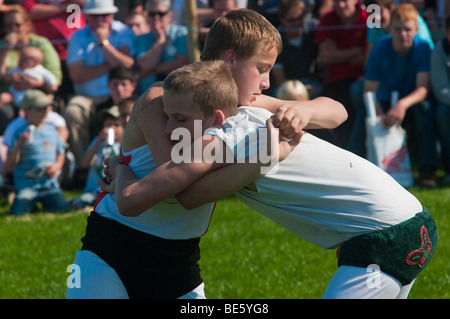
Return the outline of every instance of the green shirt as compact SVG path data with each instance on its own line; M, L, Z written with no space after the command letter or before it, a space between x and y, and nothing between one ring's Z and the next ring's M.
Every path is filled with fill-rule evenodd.
M34 46L39 48L43 51L44 55L44 61L41 65L53 73L58 81L58 84L61 84L62 76L61 63L57 52L51 43L47 38L33 34L30 34L30 41L29 45ZM6 60L7 70L17 66L19 57L18 52L15 50L10 51ZM0 79L0 92L7 92L10 84ZM3 46L3 39L0 40L0 48L4 47Z

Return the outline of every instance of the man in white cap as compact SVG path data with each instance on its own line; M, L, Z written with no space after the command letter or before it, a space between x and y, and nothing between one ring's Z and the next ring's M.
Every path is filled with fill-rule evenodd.
M65 109L64 114L70 133L69 142L78 164L81 164L82 155L88 146L92 138L88 129L90 121L95 118L96 110L96 105L108 99L110 93L108 87L108 74L111 69L120 66L131 68L134 63L134 35L131 29L120 21L114 20L114 15L118 10L113 0L86 0L82 11L86 18L87 25L82 29L74 33L69 42L67 62L70 76L74 84L75 95L68 103Z

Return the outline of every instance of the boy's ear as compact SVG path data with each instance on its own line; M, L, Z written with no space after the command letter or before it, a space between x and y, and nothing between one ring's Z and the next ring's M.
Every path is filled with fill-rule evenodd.
M226 118L225 114L220 110L216 110L214 114L214 120L213 125L214 127L218 127L222 126Z
M233 49L229 49L224 53L223 60L227 63L225 64L230 65L228 66L234 65L235 60L236 56L235 51Z

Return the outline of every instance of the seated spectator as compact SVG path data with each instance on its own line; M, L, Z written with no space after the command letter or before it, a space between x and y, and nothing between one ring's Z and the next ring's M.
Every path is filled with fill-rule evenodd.
M310 99L310 96L307 88L301 81L297 80L287 80L279 86L279 88L277 91L277 98L281 100L291 100L306 101Z
M125 24L129 26L132 30L136 37L137 36L149 33L150 31L150 27L147 15L145 13L141 12L134 12L125 18Z
M364 106L363 95L364 78L362 78L352 84L351 89L352 100L356 115L355 121L348 150L349 150L362 157L366 157L365 136L366 138L365 125L366 110ZM368 20L367 43L366 62L374 45L384 37L390 34L390 17L392 12L395 8L394 0L366 0L364 2L367 7L371 5L377 5L380 9L380 16L375 18L378 20L379 26L370 24L374 22L374 20ZM423 18L419 14L418 19L418 30L417 35L428 43L432 51L434 47L434 43L432 39L427 25Z
M334 9L325 14L321 19L315 35L315 43L319 49L319 56L324 68L324 83L321 95L337 100L345 106L348 114L348 120L335 129L321 132L313 132L313 133L334 144L343 148L347 148L354 122L355 114L350 91L351 85L361 77L364 73L367 30L366 22L368 15L361 5L358 0L336 0L334 3Z
M200 46L201 51L202 49L206 38L207 32L208 34L209 29L217 18L225 15L229 11L238 8L237 0L210 0L211 6L213 13L213 18L201 25L200 24L198 35Z
M134 35L132 30L120 21L113 20L114 15L118 10L112 0L104 1L86 0L83 11L87 23L86 27L74 33L69 42L67 63L70 75L74 84L75 96L69 100L63 114L65 118L70 132L69 143L77 163L80 168L83 154L95 134L91 135L88 129L96 120L96 110L98 105L109 101L111 93L108 84L108 75L111 70L120 66L128 68L132 67L134 63L133 57L134 53Z
M77 12L67 6L76 5L80 8L84 6L84 0L62 0L58 1L38 0L20 0L20 3L28 13L31 19L35 33L49 39L58 54L61 63L62 79L58 91L55 95L56 101L62 105L67 102L67 99L74 93L73 88L73 84L70 78L67 67L67 54L68 42L72 34L79 29L85 26L84 14L73 15Z
M20 49L26 46L31 46L40 48L44 55L44 59L42 66L52 72L58 81L58 85L61 83L62 75L60 60L56 51L51 43L47 38L37 35L32 32L32 23L26 11L20 5L10 5L9 10L4 15L3 21L6 33L6 36L0 40L0 74L2 78L0 80L0 92L8 92L9 84L4 78L8 70L18 65L19 55ZM15 114L13 105L4 105L0 110L0 134L2 134L7 124L14 118ZM28 89L35 88L28 78L23 78L21 86Z
M304 18L305 4L300 0L282 0L279 5L278 10L278 15L281 25L279 30L282 37L283 45L283 49L277 60L271 73L273 78L272 84L275 88L279 86L287 80L294 79L300 80L304 84L309 84L312 89L310 93L312 98L317 97L320 93L322 84L322 80L319 74L319 69L317 65L317 48L314 44L314 39L315 29L305 32L304 27Z
M204 25L208 21L212 19L213 15L213 11L210 5L209 0L196 0L196 5L197 17L198 25ZM185 0L171 0L173 14L172 23L178 25L186 25L186 18L185 20L186 15Z
M445 37L439 42L437 44L431 55L431 86L435 97L437 101L436 112L436 121L438 134L440 139L442 160L445 170L444 184L449 185L450 183L450 67L450 17L447 17L446 22L446 27Z
M144 12L144 5L143 5L146 0L120 0L115 3L115 4L118 8L118 12L114 15L116 20L124 22L127 16L134 13L140 13Z
M13 137L15 130L22 129L27 126L27 120L24 115L20 115L11 121L7 126L4 132L2 142L5 154L7 154L9 149L11 149L13 141ZM54 126L58 133L61 140L64 144L67 142L68 136L68 132L65 120L61 115L53 110L53 106L49 104L47 115L45 119L45 123ZM7 171L4 167L4 163L2 163L2 170L0 173L3 177L7 189L13 189L12 184L12 171ZM64 188L64 185L60 183L70 178L70 172L65 173L64 169L59 178L60 185ZM65 154L65 161L64 165L70 165L71 161L68 158L69 154L67 148Z
M49 99L53 100L54 94L58 88L57 79L51 72L42 66L43 59L44 59L43 53L38 47L25 47L20 50L19 57L18 66L8 70L5 80L11 83L8 94L5 92L0 94L0 107L6 104L13 104L18 110L21 101L28 90L28 86L24 86L21 84L25 81L31 83L31 87L38 87L49 95Z
M120 118L124 130L129 120L131 113L132 110L137 99L136 97L132 96L133 97L126 98L123 100L118 104L119 108Z
M377 112L381 117L383 125L387 128L397 125L402 125L405 120L413 120L414 126L414 132L407 132L407 134L414 133L417 140L419 176L419 185L425 187L436 187L435 172L437 165L437 158L436 141L433 108L428 98L430 75L430 57L431 51L427 42L416 36L418 27L417 22L418 13L414 6L407 4L402 4L395 9L391 16L391 35L380 40L373 49L368 60L365 75L364 92L376 92L377 104ZM391 106L391 95L394 90L398 92L399 98L395 104ZM412 149L411 144L408 149Z
M102 180L106 177L103 172L104 166L103 162L107 157L120 155L121 140L123 129L118 106L113 106L108 109L104 109L100 114L100 118L103 123L103 127L99 134L92 142L83 156L82 163L82 168L88 169L88 173L86 183L81 196L71 201L71 208L80 209L89 206L93 206L97 197L101 190L98 181Z
M21 107L24 111L27 122L27 126L22 127L14 132L12 145L8 153L5 165L9 171L13 171L13 182L15 193L14 201L11 207L11 215L22 215L33 211L37 202L41 202L44 211L61 212L66 210L67 202L58 183L58 175L64 164L64 146L54 126L44 123L51 102L43 92L38 90L29 90L21 102Z
M149 17L151 32L147 34L139 36L136 40L136 63L140 77L137 92L140 95L151 85L156 81L164 79L167 74L176 69L188 63L187 39L188 29L184 26L171 24L173 13L171 7L171 0L148 0L146 7Z

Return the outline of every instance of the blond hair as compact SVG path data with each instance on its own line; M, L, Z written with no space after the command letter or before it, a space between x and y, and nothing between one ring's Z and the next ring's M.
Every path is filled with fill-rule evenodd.
M407 3L409 4L402 4L397 6L394 10L391 15L391 22L396 21L404 22L412 20L415 21L416 26L418 23L418 18L419 14L417 10L414 6L414 5Z
M276 48L280 55L282 48L282 42L281 37L277 29L264 17L258 13L252 10L244 8L230 10L225 16L217 18L207 34L204 48L201 55L201 61L220 59L222 53L229 49L233 49L239 59L247 59L261 52Z
M202 119L206 119L214 114L214 111L219 110L223 111L226 117L233 115L237 113L238 99L238 90L231 72L224 61L211 61L197 62L172 71L166 78L163 83L164 91L169 91L178 94L185 95L194 109L200 112Z
M309 100L309 94L307 89L303 83L301 81L297 80L287 80L281 84L277 92L277 98L283 100L294 100L305 101Z

